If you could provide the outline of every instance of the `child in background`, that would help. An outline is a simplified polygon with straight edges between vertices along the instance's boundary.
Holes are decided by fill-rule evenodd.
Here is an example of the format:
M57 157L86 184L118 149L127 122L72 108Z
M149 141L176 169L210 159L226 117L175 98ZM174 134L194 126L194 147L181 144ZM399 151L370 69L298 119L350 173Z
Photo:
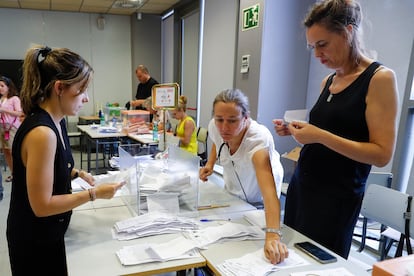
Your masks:
M0 76L0 96L1 94L0 103L0 132L1 142L2 148L6 162L10 170L11 175L6 178L5 182L11 182L12 180L13 165L12 158L12 153L11 151L14 138L17 130L21 123L21 118L23 114L20 100L18 96L18 92L12 80L4 76Z

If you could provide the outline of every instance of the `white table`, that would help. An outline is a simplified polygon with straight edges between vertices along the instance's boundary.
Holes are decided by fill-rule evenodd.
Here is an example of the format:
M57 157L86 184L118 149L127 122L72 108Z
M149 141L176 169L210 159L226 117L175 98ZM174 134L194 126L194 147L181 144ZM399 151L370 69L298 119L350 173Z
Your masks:
M127 241L122 241L114 240L111 235L111 229L116 222L131 217L127 206L118 206L105 208L101 206L101 208L75 210L65 239L66 243L67 258L69 275L78 276L83 276L97 275L101 276L128 275L151 275L160 273L184 270L205 265L205 259L201 257L164 262L157 262L131 266L123 266L119 261L115 253L124 246L137 244L147 242L166 242L180 234L162 235Z
M84 135L86 139L87 159L87 171L90 172L91 170L91 148L94 143L95 145L95 174L99 173L98 172L99 151L99 147L104 145L108 145L112 146L121 144L121 137L127 137L127 134L123 132L105 133L99 132L99 129L97 125L78 125L77 127Z
M286 269L271 273L270 275L283 275L287 276L293 272L304 271L319 270L343 267L352 273L357 276L370 275L368 272L350 262L306 237L298 232L286 226L282 226L283 240L287 245L290 250L294 250L300 255L307 260L311 264L297 267L296 268ZM201 253L205 258L208 266L216 275L221 275L217 269L218 265L229 259L242 257L244 255L263 248L264 240L256 240L254 241L249 241L229 242L210 245L207 250L202 250ZM304 253L294 248L294 242L310 241L325 249L333 255L337 257L338 261L334 263L326 264L320 264Z
M67 233L65 237L69 275L77 276L90 275L110 276L117 275L150 275L168 272L179 271L184 271L191 268L201 267L206 265L206 259L202 257L164 262L158 262L129 266L123 266L119 261L115 253L124 246L145 243L155 243L166 242L182 234L161 235L125 241L114 240L111 235L111 229L117 221L123 220L135 215L124 203L122 197L116 197L110 200L98 200L82 205L74 210L71 222ZM210 182L200 183L200 204L214 204L227 203L229 207L207 209L193 213L193 217L206 218L231 218L235 215L238 218L242 212L255 209L254 207L242 200L229 194L214 183Z

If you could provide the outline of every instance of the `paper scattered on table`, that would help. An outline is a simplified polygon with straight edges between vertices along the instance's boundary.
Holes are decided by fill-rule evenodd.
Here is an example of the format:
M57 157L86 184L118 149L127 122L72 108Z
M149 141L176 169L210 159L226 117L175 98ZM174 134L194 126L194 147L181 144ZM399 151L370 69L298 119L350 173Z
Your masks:
M116 254L123 265L134 265L146 263L151 262L160 262L172 260L191 258L200 257L200 253L195 249L191 248L187 250L186 246L177 246L177 244L181 245L186 244L185 241L175 239L169 242L160 244L150 244L148 243L129 246L125 246L116 252ZM157 254L161 250L163 250L161 256Z
M229 222L225 222L224 224L217 226L212 226L203 228L198 230L189 231L183 234L188 238L192 240L195 245L199 248L205 248L209 245L214 243L230 241L251 240L264 239L265 237L264 232L257 226L253 226L245 225L237 223Z
M118 131L119 130L115 127L107 126L100 126L98 129L99 132L102 133L117 133Z
M176 233L182 232L184 230L191 230L198 229L199 225L198 222L191 218L181 217L166 213L153 212L120 221L115 223L113 231L113 238L120 240L128 240L143 237L157 235L161 234Z
M289 248L289 257L287 258L281 263L274 265L269 262L264 255L263 249L260 249L254 252L249 253L239 258L229 259L218 265L218 269L222 275L247 276L257 276L266 275L279 270L291 268L306 265L310 263L304 259L293 250Z
M305 271L299 272L293 272L289 275L294 276L306 276L310 275L327 276L354 276L354 274L350 273L347 269L343 267L341 267L337 268L328 269L320 270Z
M284 120L286 123L290 123L294 121L297 122L307 122L308 110L306 109L298 109L296 110L286 110L284 116Z

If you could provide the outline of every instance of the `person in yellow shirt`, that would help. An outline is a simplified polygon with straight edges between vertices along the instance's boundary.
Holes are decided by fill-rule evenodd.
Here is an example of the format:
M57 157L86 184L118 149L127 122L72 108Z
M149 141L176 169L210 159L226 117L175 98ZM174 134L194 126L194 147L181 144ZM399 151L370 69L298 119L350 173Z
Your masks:
M176 136L179 137L179 144L180 148L188 151L196 155L197 155L198 146L197 139L196 126L195 122L191 116L187 115L186 110L187 100L186 96L183 95L179 97L177 108L171 112L172 117L179 120L176 130Z

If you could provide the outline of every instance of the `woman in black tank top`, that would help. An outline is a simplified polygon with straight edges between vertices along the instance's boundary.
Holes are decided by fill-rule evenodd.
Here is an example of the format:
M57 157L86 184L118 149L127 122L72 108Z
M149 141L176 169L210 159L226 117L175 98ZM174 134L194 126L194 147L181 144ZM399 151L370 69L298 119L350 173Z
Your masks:
M64 117L68 115L75 115L84 103L88 102L88 96L86 90L93 70L83 58L67 49L51 49L47 47L32 47L27 53L23 66L23 83L21 95L21 103L26 117L16 133L12 151L13 157L13 182L6 230L12 276L25 275L68 275L67 271L64 235L69 224L71 215L72 209L91 200L98 198L112 198L116 191L121 187L121 183L110 183L71 195L71 179L81 177L92 185L95 179L89 174L75 169L66 129Z
M280 135L291 135L303 146L298 163L288 189L285 211L285 223L347 259L349 253L353 232L360 210L366 181L372 165L383 167L390 161L393 151L396 133L397 96L396 79L393 71L372 60L363 54L359 37L361 25L361 9L357 1L335 0L325 0L315 4L304 20L308 47L314 51L314 55L322 64L335 71L323 80L321 93L309 116L309 123L294 122L285 127L280 120L275 120L275 130Z

